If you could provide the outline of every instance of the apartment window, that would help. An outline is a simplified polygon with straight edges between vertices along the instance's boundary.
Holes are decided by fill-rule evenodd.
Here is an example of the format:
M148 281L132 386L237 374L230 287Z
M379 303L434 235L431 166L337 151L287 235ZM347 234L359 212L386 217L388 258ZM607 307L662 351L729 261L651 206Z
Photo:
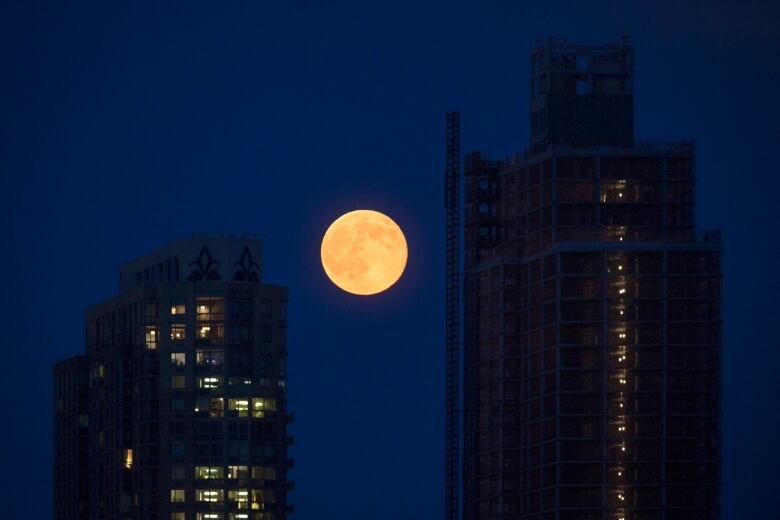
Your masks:
M147 302L145 305L145 316L148 318L153 318L157 317L157 303L155 302Z
M176 413L180 413L185 411L185 403L183 398L175 398L170 401L171 403L171 411Z
M184 444L177 442L170 445L170 452L172 457L176 458L180 458L184 456Z
M186 314L186 309L185 304L181 303L176 303L171 305L171 315L174 316L181 316Z
M585 95L589 94L589 85L587 79L578 79L576 82L576 94L581 95Z
M248 466L242 465L232 465L228 467L228 479L247 479L249 476Z
M170 503L181 503L185 502L185 489L170 489Z
M132 469L133 463L133 450L132 448L128 448L123 450L123 459L124 467L127 469Z
M174 366L185 366L186 364L186 354L184 353L171 353L171 364Z
M171 513L171 520L186 520L186 514L183 512L173 512L175 513Z
M252 479L257 480L276 480L276 468L272 467L262 466L252 466Z
M264 411L276 411L276 403L275 399L263 398L252 398L252 416L258 418L264 417Z
M194 411L200 416L215 417L222 417L224 408L224 400L220 397L215 398L207 397L197 397Z
M276 499L275 492L268 490L253 489L251 493L251 497L253 505L254 509L256 504L260 506L264 503L275 503ZM257 508L262 510L262 506Z
M185 479L186 475L185 471L185 467L181 466L173 466L175 467L171 467L171 479L174 480L181 480Z
M224 491L221 489L197 489L195 493L195 501L197 502L216 503L224 501Z
M249 514L247 513L229 513L228 520L245 520L250 518ZM240 506L239 505L239 509L246 508Z
M195 466L195 479L223 479L223 468L220 466Z
M228 502L232 505L238 509L248 509L249 501L249 491L246 489L232 489L228 491Z
M261 316L270 316L272 313L272 301L269 299L261 299L259 306L259 312Z
M211 322L211 323L198 324L197 329L197 339L214 341L223 339L224 335L224 327L222 323Z
M171 331L170 336L172 341L180 341L185 339L185 325L181 324L175 324L171 326Z
M222 376L211 375L211 376L198 377L198 388L209 389L220 389L223 385L223 380Z
M228 410L239 417L247 417L249 409L249 399L229 399L229 403Z
M175 375L171 377L171 389L182 389L186 388L186 377L183 375Z
M156 349L158 345L158 334L157 330L155 326L145 326L145 345L147 349Z
M196 300L196 317L198 321L203 321L222 320L224 316L224 300L220 297L198 297Z
M224 362L224 352L220 350L196 350L196 365L202 366L221 367Z
M196 513L196 520L223 520L224 517L222 513L216 512L208 512L204 513L198 512L200 513Z

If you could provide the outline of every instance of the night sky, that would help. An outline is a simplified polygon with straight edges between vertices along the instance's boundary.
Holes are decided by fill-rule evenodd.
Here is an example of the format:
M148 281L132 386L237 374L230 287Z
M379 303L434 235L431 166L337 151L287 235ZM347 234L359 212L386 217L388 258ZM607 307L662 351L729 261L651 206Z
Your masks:
M289 286L289 406L295 413L295 518L437 519L442 513L443 413L443 220L444 112L462 109L464 149L482 148L498 157L522 149L527 141L529 53L536 37L567 36L571 42L607 43L629 34L636 50L636 134L639 139L697 139L697 222L700 228L723 228L725 249L723 452L724 518L780 518L778 289L778 154L780 62L780 3L711 0L695 2L461 2L289 2L285 1L182 3L176 8L133 2L44 5L29 1L0 1L0 183L3 241L0 259L4 365L2 438L3 513L6 518L50 518L52 509L52 363L83 351L83 310L118 291L118 264L176 238L198 232L254 232L265 236L265 280ZM357 207L377 209L394 218L406 232L411 254L406 274L391 291L372 298L350 296L331 285L319 265L319 241L330 220Z

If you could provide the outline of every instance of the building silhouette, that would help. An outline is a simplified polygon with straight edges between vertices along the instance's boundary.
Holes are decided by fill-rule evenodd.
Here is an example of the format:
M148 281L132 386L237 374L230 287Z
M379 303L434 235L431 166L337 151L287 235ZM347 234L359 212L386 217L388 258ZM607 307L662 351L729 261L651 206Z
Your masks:
M463 394L462 503L464 520L532 519L545 520L700 520L720 518L720 232L698 232L694 222L694 143L633 141L633 51L627 40L609 45L578 45L555 39L538 43L531 56L530 142L525 154L497 162L476 151L465 156L463 319Z
M205 237L179 240L121 266L119 294L86 310L86 354L65 360L54 366L55 519L218 520L283 520L291 510L286 499L292 484L287 477L292 463L286 452L292 441L285 430L292 417L286 410L286 288L262 282L262 241L250 238Z

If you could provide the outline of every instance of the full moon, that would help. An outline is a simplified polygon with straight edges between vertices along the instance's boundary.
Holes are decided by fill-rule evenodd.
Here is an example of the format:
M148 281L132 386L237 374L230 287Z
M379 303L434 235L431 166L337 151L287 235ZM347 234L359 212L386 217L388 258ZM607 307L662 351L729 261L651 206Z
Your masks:
M390 218L382 213L371 210L355 210L341 216L330 225L323 238L321 246L321 259L324 270L331 281L346 292L359 295L372 295L386 290L400 278L405 268L408 255L407 242L399 226Z

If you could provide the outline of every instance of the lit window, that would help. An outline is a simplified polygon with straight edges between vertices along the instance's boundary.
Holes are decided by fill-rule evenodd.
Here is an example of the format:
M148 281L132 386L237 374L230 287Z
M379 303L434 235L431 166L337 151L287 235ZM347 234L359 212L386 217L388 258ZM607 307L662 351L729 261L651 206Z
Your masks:
M234 413L240 417L247 417L249 408L249 399L229 399L229 403L228 410Z
M184 353L171 353L171 364L175 366L185 366L186 362L186 354Z
M252 416L255 417L260 418L264 417L264 411L276 411L276 403L275 399L263 398L252 398Z
M128 449L124 449L123 456L124 467L127 469L132 469L133 463L133 449L131 448L126 448Z
M171 307L171 315L177 315L175 316L184 315L186 312L186 308L184 304L172 304Z
M222 502L224 499L224 493L222 489L197 489L195 494L195 498L196 502L206 502L211 503Z
M247 513L229 513L229 515L228 520L242 520L249 519L249 514ZM243 507L239 505L239 509L247 508L244 505Z
M186 520L186 517L184 512L173 512L175 513L171 513L171 520Z
M262 503L275 503L276 499L275 492L270 490L253 489L251 493L252 509L262 509Z
M170 489L170 503L180 503L185 502L185 489Z
M211 389L217 389L222 387L222 376L215 376L198 377L198 388Z
M224 336L224 328L222 323L212 323L206 324L199 324L197 327L197 335L198 339L205 340L213 340L211 341L221 340Z
M195 466L195 479L219 479L223 478L223 468L220 466Z
M152 326L146 326L145 331L145 345L147 349L156 349L158 344L158 336L156 327Z
M185 339L185 325L181 324L175 324L171 326L171 335L170 333L171 340L180 341Z
M182 389L186 388L186 380L185 376L181 375L175 375L171 377L171 389Z
M219 350L198 350L196 353L196 364L200 366L204 366L218 367L222 366L224 359L224 355L223 351Z
M218 512L214 512L202 513L198 512L200 513L196 513L196 520L223 520L223 514Z
M249 499L249 491L246 489L232 489L228 491L228 501L233 502L235 506L239 509L248 509Z
M249 475L248 470L248 466L240 465L233 465L228 467L228 479L246 479Z
M222 297L200 297L196 299L196 317L198 321L222 320L224 315L224 302Z

